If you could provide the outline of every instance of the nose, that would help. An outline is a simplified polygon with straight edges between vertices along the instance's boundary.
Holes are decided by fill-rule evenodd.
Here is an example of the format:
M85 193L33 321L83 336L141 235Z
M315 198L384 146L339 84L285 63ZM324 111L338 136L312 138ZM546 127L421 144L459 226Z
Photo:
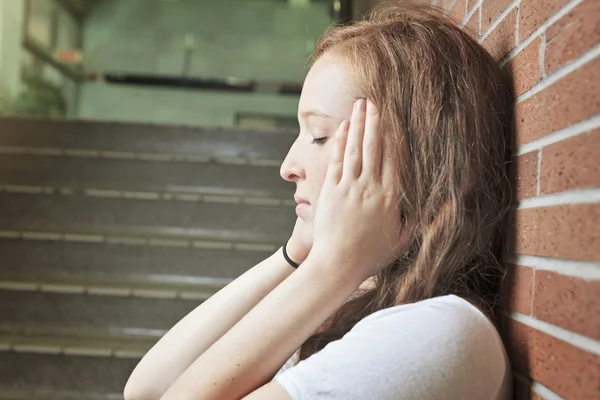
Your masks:
M280 174L283 179L290 182L296 182L301 179L305 179L305 171L301 163L297 149L298 139L292 145L281 166L280 170Z

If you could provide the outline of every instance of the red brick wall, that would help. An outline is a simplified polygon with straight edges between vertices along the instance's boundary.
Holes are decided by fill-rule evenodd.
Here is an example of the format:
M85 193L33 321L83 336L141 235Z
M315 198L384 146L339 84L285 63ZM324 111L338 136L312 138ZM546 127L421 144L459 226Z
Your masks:
M466 26L478 40L502 65L513 72L516 101L516 192L518 201L512 235L515 250L507 281L503 334L515 374L515 399L600 399L600 0L433 0L434 4L444 8L460 26Z
M600 399L600 0L428 0L446 11L461 27L465 27L504 67L511 70L515 81L516 147L516 176L514 184L518 201L512 234L515 249L507 281L503 335L515 374L515 399ZM372 0L366 3L382 3Z

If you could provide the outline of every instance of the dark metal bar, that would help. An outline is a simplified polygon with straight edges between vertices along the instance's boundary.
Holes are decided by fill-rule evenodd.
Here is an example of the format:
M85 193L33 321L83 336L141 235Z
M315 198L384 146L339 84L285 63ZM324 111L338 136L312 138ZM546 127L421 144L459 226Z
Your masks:
M256 92L261 87L261 83L255 81L247 80L239 82L229 81L222 79L214 79L192 78L174 76L141 74L133 74L106 73L103 78L108 82L114 84L166 87L177 88L211 90L234 92ZM276 87L274 92L283 95L299 95L303 86L299 83L277 83L269 82L268 85Z

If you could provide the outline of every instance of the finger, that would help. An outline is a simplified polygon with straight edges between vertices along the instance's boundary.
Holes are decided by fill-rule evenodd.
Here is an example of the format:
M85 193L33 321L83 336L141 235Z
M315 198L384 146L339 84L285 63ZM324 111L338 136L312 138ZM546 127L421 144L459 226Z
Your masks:
M380 131L380 118L379 113L376 107L371 101L367 101L366 118L365 123L363 149L362 150L362 170L360 176L368 179L372 179L376 182L381 182L381 177L382 139L382 135Z
M349 121L345 120L339 126L335 136L335 140L328 167L326 177L326 181L336 185L340 180L342 175L345 147L346 147L347 134L349 125Z
M364 133L364 122L366 106L366 102L365 99L359 99L355 104L349 129L344 158L342 178L349 178L356 179L360 174L362 163L362 145Z

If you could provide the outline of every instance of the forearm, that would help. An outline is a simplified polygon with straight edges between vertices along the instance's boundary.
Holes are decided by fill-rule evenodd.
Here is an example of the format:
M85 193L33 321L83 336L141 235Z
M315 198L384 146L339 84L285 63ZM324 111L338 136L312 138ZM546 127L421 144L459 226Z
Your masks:
M356 291L365 278L354 272L341 272L338 263L330 263L322 261L318 258L309 256L300 268L279 285L185 371L163 396L163 400L185 400L189 399L216 400L240 399L268 381L297 348L338 308Z
M172 328L160 340L143 358L132 373L125 388L125 399L130 400L158 400L163 394L188 367L256 305L271 291L295 270L284 259L280 249L271 256L249 270L198 306Z

